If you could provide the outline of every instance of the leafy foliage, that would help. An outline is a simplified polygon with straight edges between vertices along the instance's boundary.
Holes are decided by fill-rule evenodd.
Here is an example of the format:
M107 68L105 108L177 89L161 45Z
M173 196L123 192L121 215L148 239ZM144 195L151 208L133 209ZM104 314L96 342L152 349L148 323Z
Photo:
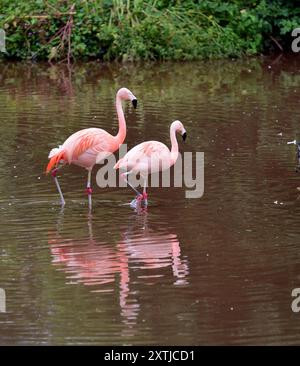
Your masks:
M236 57L275 50L276 48L289 49L292 41L291 36L292 30L300 25L300 11L296 0L259 0L255 1L243 0L222 1L218 0L84 0L29 0L12 1L8 0L0 0L0 28L5 29L7 36L6 44L7 54L3 57L23 59L44 59L55 60L64 59L70 51L73 58L95 58L103 60L189 60L205 58ZM68 50L68 39L70 35L71 50ZM73 12L72 4L76 5ZM66 28L67 23L72 27Z

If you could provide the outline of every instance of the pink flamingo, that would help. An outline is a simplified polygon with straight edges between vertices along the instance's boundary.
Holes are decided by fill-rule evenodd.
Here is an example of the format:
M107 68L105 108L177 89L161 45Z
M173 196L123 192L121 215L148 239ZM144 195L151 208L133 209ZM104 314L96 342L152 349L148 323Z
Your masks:
M118 133L115 137L102 129L96 128L89 128L81 130L73 134L60 146L51 150L48 157L50 160L46 169L46 173L48 173L52 170L51 174L54 179L56 185L59 193L62 205L65 205L65 201L57 178L57 170L66 164L66 163L73 164L86 168L88 171L88 178L86 191L88 195L89 206L91 209L92 201L91 172L92 172L93 166L110 155L117 150L124 141L126 136L126 124L124 114L122 107L122 100L130 100L135 108L137 107L137 100L131 91L126 88L120 88L116 95L116 107L119 123L119 129ZM60 167L57 166L61 163Z
M187 134L183 124L177 120L172 123L170 127L171 152L165 144L157 141L150 141L144 142L136 146L126 153L126 155L118 161L114 167L116 169L122 168L126 170L126 172L121 174L122 178L126 181L137 194L136 199L132 203L133 206L143 201L146 207L148 203L148 198L146 190L147 184L147 178L148 174L165 170L170 168L177 161L178 155L178 143L176 137L176 132L180 132L185 142ZM136 174L140 174L144 181L143 194L140 193L126 178L126 176L133 173Z

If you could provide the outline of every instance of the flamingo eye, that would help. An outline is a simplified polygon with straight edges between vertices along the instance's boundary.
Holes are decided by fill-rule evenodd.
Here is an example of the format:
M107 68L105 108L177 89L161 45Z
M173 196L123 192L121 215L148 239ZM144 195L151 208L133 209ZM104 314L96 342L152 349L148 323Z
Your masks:
M132 102L133 107L136 109L137 107L137 99L133 99Z

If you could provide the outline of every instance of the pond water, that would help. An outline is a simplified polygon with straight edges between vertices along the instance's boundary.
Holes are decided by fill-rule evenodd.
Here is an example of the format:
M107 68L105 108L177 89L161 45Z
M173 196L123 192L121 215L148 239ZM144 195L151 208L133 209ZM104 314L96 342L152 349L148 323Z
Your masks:
M39 345L89 344L94 345L200 345L223 344L300 344L300 313L294 313L291 308L293 288L300 287L300 191L300 177L295 171L295 146L286 143L299 137L300 127L299 95L300 91L299 59L283 56L276 59L257 59L208 62L125 65L92 63L76 64L69 71L65 65L0 63L0 213L1 217L0 242L0 287L5 292L6 312L0 312L0 344ZM130 188L98 188L95 180L96 168L93 173L93 211L89 213L85 191L86 171L76 166L67 166L60 172L60 181L67 204L62 210L52 177L44 174L49 150L61 143L72 133L82 128L100 127L115 135L119 127L115 110L115 93L122 85L130 88L138 98L138 109L124 104L128 130L127 141L129 148L145 140L159 140L170 146L169 125L176 118L183 122L188 134L186 143L179 142L180 151L204 152L205 190L201 198L189 199L185 197L185 187L149 188L149 209L136 212L127 204L134 196Z

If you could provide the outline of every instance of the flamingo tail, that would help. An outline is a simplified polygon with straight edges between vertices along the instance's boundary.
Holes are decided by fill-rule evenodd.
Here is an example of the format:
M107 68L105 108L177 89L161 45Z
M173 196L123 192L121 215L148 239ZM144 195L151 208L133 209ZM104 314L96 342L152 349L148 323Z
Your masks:
M122 158L114 165L113 169L119 169L121 164L122 164L123 160L123 158Z
M65 160L65 152L63 151L59 151L59 152L52 156L51 157L46 169L46 174L47 174L51 171L53 167L57 167L58 163L59 165L60 160Z

